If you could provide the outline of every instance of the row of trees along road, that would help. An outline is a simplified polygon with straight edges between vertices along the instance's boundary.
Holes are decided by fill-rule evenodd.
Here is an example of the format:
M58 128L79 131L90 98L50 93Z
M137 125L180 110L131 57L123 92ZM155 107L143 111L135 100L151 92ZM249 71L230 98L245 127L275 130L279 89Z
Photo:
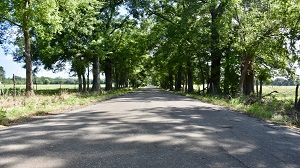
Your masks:
M188 92L194 92L193 84L203 84L203 91L207 83L209 93L241 93L248 95L254 92L254 82L255 78L262 82L273 76L282 75L293 79L295 64L299 61L299 57L300 17L300 0L201 0L197 1L183 0L60 0L2 0L0 4L1 42L9 46L14 45L14 60L26 63L26 96L33 96L33 71L42 66L47 69L62 71L67 63L71 63L71 70L77 74L81 90L85 92L89 77L89 67L92 66L93 91L98 91L100 87L99 74L104 71L106 82L106 90L112 90L112 80L119 87L131 85L135 86L150 78L152 83L174 90L181 90L183 85Z

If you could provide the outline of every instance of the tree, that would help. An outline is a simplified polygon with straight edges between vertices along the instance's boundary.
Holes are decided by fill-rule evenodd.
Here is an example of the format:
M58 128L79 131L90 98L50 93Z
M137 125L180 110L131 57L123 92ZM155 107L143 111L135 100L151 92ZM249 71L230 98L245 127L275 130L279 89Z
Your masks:
M16 37L20 37L24 40L22 46L18 46L24 48L23 55L24 59L25 57L26 71L26 96L28 97L34 95L33 86L32 56L31 53L31 43L33 39L31 37L31 31L35 30L41 38L51 38L51 34L59 30L60 28L60 19L57 14L59 13L56 1L48 0L42 0L44 1L36 0L5 0L0 2L0 9L1 7L0 16L0 21L4 24L8 24L10 29L17 29L20 34ZM46 23L49 25L44 26L41 23Z
M93 64L93 85L92 90L97 92L100 88L99 76L100 72L99 63L100 65L99 57L101 56L102 52L99 46L101 45L101 33L97 29L100 25L100 21L98 20L99 10L101 10L102 4L96 0L78 0L76 1L66 1L60 3L60 16L62 20L61 26L64 28L60 32L55 34L53 38L48 41L41 39L38 43L41 47L42 53L40 59L47 69L51 69L55 71L60 71L65 70L65 65L67 62L71 63L71 71L75 73L79 79L80 91L86 91L87 85L85 76L86 68L88 68L91 63Z
M0 80L2 83L5 78L5 72L3 67L1 65L0 68Z

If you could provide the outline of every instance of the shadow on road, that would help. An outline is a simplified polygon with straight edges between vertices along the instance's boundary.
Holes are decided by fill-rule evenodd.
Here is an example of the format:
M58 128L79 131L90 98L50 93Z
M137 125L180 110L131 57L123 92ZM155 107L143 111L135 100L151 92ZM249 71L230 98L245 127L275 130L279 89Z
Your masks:
M0 131L0 167L112 167L275 167L300 167L300 140L298 135L281 127L271 126L252 118L229 111L215 110L216 106L206 105L197 105L196 101L155 89L144 89L144 90L84 109L73 112L55 116L6 129ZM121 111L122 105L130 102L137 105L125 108ZM171 104L180 102L187 105ZM165 101L170 102L164 106ZM151 101L159 106L154 106Z

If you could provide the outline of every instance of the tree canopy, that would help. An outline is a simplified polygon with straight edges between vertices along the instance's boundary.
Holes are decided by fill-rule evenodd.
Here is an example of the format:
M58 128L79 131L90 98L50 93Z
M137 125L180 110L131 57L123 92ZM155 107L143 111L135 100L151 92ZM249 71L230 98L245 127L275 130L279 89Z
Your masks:
M296 0L202 0L198 1L182 0L150 0L60 0L56 1L46 0L24 0L5 0L0 2L1 11L0 26L1 43L9 43L15 46L14 55L16 61L24 62L26 66L26 92L28 96L33 94L32 75L40 66L55 71L64 71L66 64L71 64L71 70L78 78L80 91L100 91L100 72L105 74L106 90L111 90L114 84L116 88L132 86L136 87L148 83L158 85L166 89L190 92L194 92L194 84L202 85L202 91L207 93L218 94L222 93L235 95L240 94L251 95L254 91L254 84L256 80L263 82L275 76L284 76L290 79L295 78L295 68L299 62L300 14L300 2ZM90 73L92 73L92 88L89 90L89 83Z

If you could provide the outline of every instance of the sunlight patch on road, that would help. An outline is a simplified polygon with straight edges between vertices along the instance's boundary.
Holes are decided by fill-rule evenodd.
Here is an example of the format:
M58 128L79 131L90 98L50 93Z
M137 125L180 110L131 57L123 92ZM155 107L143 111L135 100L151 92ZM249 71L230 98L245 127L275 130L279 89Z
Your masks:
M47 157L37 156L39 157L33 157L22 160L19 160L19 164L14 165L13 167L16 168L24 168L26 164L27 167L40 167L47 168L60 167L64 167L65 163L66 162L62 159L57 158ZM36 163L41 163L40 165ZM34 164L35 163L37 164Z
M1 146L0 149L1 152L6 151L20 151L31 147L31 145L27 144L11 144L13 145L9 145Z
M128 142L126 143L131 142L139 142L148 143L159 142L168 141L172 139L170 136L161 135L153 134L154 135L149 134L145 134L143 135L131 135L133 136L118 139L117 142L121 143Z

